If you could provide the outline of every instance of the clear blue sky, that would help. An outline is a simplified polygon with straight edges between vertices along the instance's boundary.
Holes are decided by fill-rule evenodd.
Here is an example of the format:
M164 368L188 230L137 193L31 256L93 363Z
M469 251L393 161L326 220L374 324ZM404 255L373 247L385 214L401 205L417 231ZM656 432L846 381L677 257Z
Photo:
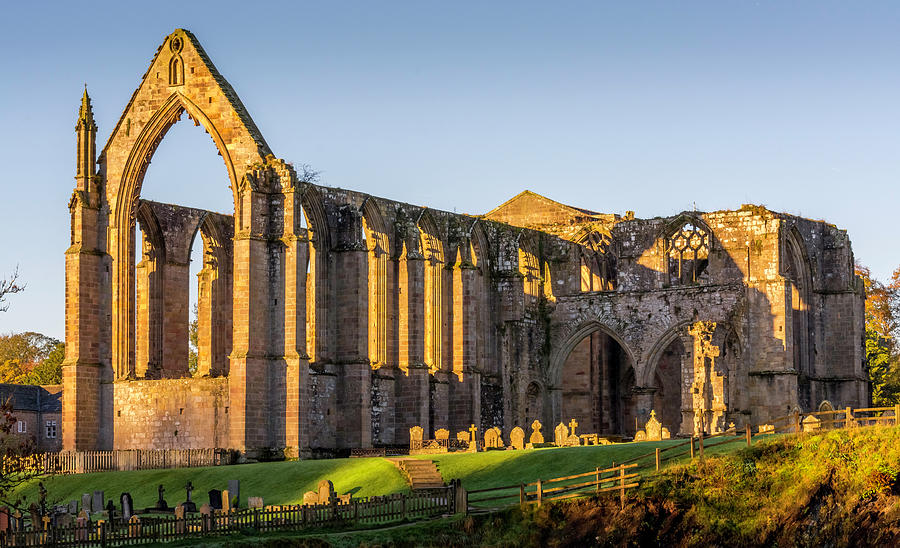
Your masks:
M322 170L324 183L448 210L482 214L526 187L563 202L607 212L636 211L638 216L669 215L687 209L716 210L754 203L831 222L849 231L857 258L885 278L900 261L897 242L900 122L900 2L428 2L170 2L90 2L6 2L0 22L0 96L0 276L18 266L28 291L12 298L10 311L0 314L0 332L36 330L62 339L64 320L64 251L69 243L67 203L73 187L76 113L84 82L89 86L103 143L164 36L179 26L193 31L244 102L277 156ZM225 171L207 135L190 124L177 124L159 149L143 185L148 198L230 212L232 207Z

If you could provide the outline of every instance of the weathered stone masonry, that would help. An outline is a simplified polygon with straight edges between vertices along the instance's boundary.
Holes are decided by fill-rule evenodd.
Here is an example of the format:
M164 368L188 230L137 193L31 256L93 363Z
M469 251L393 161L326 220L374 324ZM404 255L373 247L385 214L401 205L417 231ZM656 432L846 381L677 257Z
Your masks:
M576 416L584 432L632 434L652 410L672 432L719 431L729 422L762 421L797 408L808 410L827 400L836 406L865 404L869 399L863 355L863 296L846 233L830 225L746 205L738 210L641 220L574 208L526 191L484 216L454 214L302 181L289 163L275 157L236 95L189 32L178 29L165 39L101 152L95 152L96 127L86 91L78 119L76 187L71 200L72 244L66 253L66 360L64 366L63 444L66 449L233 447L254 454L308 455L320 450L408 443L409 428L462 430L498 426L506 433L537 418L547 425ZM143 176L160 139L184 115L208 132L223 159L235 206L232 216L140 199ZM193 378L187 367L188 284L199 283L199 368ZM188 279L191 246L203 245L203 267L195 283ZM137 228L142 233L141 250L134 249Z

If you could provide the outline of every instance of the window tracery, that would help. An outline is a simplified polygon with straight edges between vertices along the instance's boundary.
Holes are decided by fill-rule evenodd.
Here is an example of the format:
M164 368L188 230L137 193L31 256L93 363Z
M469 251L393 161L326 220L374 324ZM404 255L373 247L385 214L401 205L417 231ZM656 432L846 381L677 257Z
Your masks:
M686 222L666 240L666 255L668 266L668 279L669 285L682 285L699 283L707 279L707 270L710 250L709 233L697 223Z

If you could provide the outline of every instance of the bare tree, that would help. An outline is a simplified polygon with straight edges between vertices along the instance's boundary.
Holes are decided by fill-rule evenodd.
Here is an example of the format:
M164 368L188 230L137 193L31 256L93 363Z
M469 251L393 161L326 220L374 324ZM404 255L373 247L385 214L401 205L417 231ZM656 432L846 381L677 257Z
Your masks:
M10 295L18 293L25 289L25 284L20 283L18 277L19 275L17 266L11 277L0 279L0 312L8 311L9 305L6 301L6 298Z

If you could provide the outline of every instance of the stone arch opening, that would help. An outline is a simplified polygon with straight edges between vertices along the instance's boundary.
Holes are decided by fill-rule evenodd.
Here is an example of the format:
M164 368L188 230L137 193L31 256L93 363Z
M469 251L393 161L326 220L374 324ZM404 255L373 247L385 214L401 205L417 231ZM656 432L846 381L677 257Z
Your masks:
M633 434L635 407L634 389L635 385L634 365L629 351L613 333L598 323L583 329L572 338L568 351L559 372L560 414L554 421L575 418L579 423L581 432L607 434Z
M690 345L686 334L682 336L673 336L659 353L655 363L650 386L654 387L653 398L653 408L656 412L657 419L673 433L679 432L683 421L682 415L683 401L684 371L690 371L691 367L685 368L685 361L690 359L687 353L686 343Z
M810 377L814 376L812 356L814 352L813 343L811 313L811 277L805 256L801 237L792 230L787 233L785 240L782 273L786 281L785 309L787 326L790 330L790 356L794 368L798 374L798 398L801 408L807 410L812 409L814 404Z
M708 270L711 246L711 231L706 225L697 219L689 218L679 218L671 227L664 240L664 265L661 271L665 273L665 286L686 285L704 283L709 279Z

